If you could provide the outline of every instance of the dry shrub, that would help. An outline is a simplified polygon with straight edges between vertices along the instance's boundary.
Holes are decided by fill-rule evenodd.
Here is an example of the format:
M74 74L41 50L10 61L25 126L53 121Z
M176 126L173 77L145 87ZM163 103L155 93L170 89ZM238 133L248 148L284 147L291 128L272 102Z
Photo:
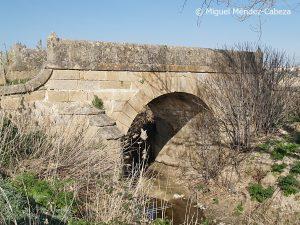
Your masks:
M189 156L190 165L194 170L200 177L198 177L206 182L218 176L218 175L228 161L228 153L224 147L221 143L221 139L217 121L209 111L205 111L194 118L191 122L190 136L188 142L193 146Z
M248 44L244 44L222 51L217 52L216 58L219 59L214 63L215 71L222 71L217 74L212 74L209 78L204 81L204 98L206 102L212 109L220 127L222 133L225 133L233 149L244 150L249 149L253 140L258 134L271 132L283 123L292 109L294 96L294 89L292 88L295 78L294 72L290 69L291 65L291 61L284 53L265 47L263 51Z
M76 213L77 217L92 222L120 222L130 224L146 218L146 210L148 200L145 195L150 186L144 185L142 172L129 178L122 177L123 163L121 157L121 150L107 145L99 144L95 144L87 138L83 138L86 132L85 127L75 127L71 125L58 130L47 127L42 127L32 122L32 118L23 115L10 118L4 115L1 119L0 130L0 174L9 177L13 177L26 171L34 172L41 179L50 181L58 179L61 180L72 180L68 189L74 192L79 211ZM66 221L68 217L66 214Z

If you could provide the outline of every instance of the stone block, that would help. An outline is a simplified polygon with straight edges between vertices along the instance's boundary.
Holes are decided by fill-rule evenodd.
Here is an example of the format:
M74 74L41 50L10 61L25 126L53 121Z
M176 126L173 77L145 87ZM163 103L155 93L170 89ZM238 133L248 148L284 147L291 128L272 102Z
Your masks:
M96 135L105 140L116 140L122 137L123 135L121 131L119 130L117 126L109 126L105 127L99 127Z
M67 91L47 91L47 100L51 102L68 102L69 100L69 92Z
M108 126L112 126L116 124L114 121L105 114L98 114L100 115L91 116L89 119L89 124L92 126L103 127Z
M29 93L25 95L24 96L24 101L26 102L41 101L45 98L45 93L47 92L43 90L38 90L40 91L36 91Z
M127 126L123 124L118 121L117 120L116 124L119 130L124 134L126 134L129 129L129 126Z
M92 80L96 81L103 80L107 80L107 71L81 71L80 74L80 79L83 80Z
M148 96L143 93L145 92L141 92L139 93L132 98L130 99L128 103L138 112L140 112L142 108L146 105L152 100L154 100Z
M58 113L58 114L63 115L94 115L103 114L105 110L101 110L94 107L90 105L84 104L86 105L82 105L75 102L67 102L69 103L64 103L58 104L56 105Z
M106 72L107 76L107 80L110 81L131 81L129 82L135 81L139 79L139 72L120 71L108 71Z
M53 80L76 80L80 79L80 71L76 70L53 70L53 72L50 79Z
M84 91L69 91L69 101L72 102L80 101L81 102L88 101L88 93Z
M21 108L22 108L22 97L16 97L6 96L8 97L3 97L1 100L1 108L5 110L17 110Z
M137 92L136 90L119 89L119 90L114 91L112 98L113 100L120 101L127 101L133 97Z
M124 106L122 112L126 114L127 116L133 120L134 120L134 119L138 113L138 111L137 111L127 102Z
M78 90L78 82L80 81L74 80L49 80L45 85L45 87L49 90Z
M125 81L102 81L100 84L100 89L130 89L131 85L131 82Z
M111 100L107 101L104 100L103 103L105 111L106 112L111 112L112 110L112 105L113 107L112 102Z
M131 123L132 125L133 119L128 116L128 115L123 112L118 112L120 113L114 113L114 117L113 117L116 121L118 125L118 122L122 124L127 127L130 127Z
M125 101L112 101L112 109L114 112L118 112L122 111L123 108L125 103L127 102Z
M87 92L88 96L88 101L92 101L94 98L94 96L98 96L100 99L105 100L114 100L114 96L115 90L101 90L97 91L91 91Z
M85 80L79 80L78 83L78 89L81 90L91 91L100 90L100 86L103 81L99 81Z

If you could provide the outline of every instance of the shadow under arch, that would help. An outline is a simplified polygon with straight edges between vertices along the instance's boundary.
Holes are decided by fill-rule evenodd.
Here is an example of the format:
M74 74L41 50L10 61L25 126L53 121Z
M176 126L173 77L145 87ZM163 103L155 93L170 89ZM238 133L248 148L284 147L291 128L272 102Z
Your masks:
M183 92L172 92L170 93L164 94L150 101L134 119L127 133L124 138L124 157L126 166L125 171L127 174L135 170L132 168L138 168L146 166L152 163L165 145L171 138L193 118L200 113L203 113L209 111L209 109L202 99L195 95ZM141 166L141 162L145 163ZM142 130L146 132L141 132Z

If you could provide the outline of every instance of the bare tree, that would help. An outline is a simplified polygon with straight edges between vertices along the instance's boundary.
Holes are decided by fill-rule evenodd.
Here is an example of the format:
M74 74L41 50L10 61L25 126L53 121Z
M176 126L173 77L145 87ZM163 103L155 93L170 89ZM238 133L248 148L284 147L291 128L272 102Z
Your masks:
M249 149L254 137L261 133L267 133L271 132L277 127L283 123L291 110L295 91L292 87L295 80L295 73L290 69L291 65L291 60L283 53L270 48L264 48L263 52L259 47L255 48L248 44L238 45L233 48L218 52L216 58L218 59L214 64L215 70L223 72L212 75L204 82L205 89L204 91L207 102L211 107L220 124L221 129L226 135L234 149L242 150Z

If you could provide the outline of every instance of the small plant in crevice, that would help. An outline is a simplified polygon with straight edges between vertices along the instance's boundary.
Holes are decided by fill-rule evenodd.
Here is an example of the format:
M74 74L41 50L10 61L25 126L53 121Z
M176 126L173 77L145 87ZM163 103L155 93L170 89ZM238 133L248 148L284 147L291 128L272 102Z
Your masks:
M287 196L298 193L300 190L300 182L291 174L284 177L280 177L278 180L278 184L279 188L283 191L284 195Z
M8 80L6 81L6 85L11 85L24 84L30 80L31 79L17 79L13 80Z
M282 173L284 169L285 169L287 165L283 163L281 164L276 164L276 163L271 166L271 171L274 172Z
M261 203L265 201L266 199L271 198L274 192L274 188L270 186L271 187L265 188L260 184L253 184L253 183L249 185L248 190L252 200L255 200Z
M104 104L102 100L102 98L101 100L98 96L94 95L94 99L93 99L92 103L95 108L103 110L104 108Z

